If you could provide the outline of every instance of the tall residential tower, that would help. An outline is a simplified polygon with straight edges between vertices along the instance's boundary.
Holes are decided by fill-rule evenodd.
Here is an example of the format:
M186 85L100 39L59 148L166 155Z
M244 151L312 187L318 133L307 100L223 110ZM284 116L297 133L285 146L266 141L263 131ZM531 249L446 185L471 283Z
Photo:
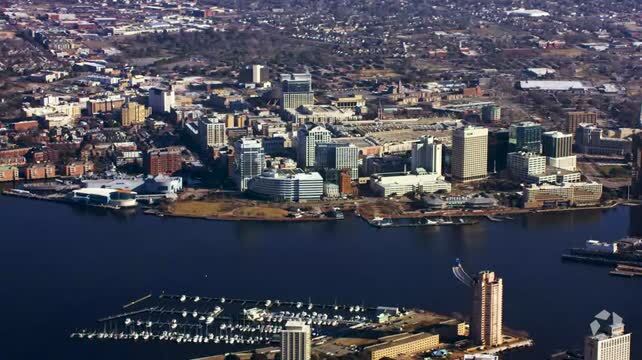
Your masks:
M497 346L503 344L503 280L490 271L483 271L474 279L473 286L473 307L470 331L471 338L478 344L486 346Z

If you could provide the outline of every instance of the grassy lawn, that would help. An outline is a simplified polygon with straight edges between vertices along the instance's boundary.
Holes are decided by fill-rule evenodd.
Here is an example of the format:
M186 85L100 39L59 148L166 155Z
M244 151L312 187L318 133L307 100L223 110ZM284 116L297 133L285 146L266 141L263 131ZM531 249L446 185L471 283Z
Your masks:
M283 218L287 216L288 211L280 208L276 208L265 206L254 206L250 203L242 201L197 201L189 200L187 201L179 201L172 205L170 209L171 213L178 216L210 217L231 216L250 218Z
M602 166L599 166L599 170L605 177L614 178L631 177L631 170L619 165L606 165Z

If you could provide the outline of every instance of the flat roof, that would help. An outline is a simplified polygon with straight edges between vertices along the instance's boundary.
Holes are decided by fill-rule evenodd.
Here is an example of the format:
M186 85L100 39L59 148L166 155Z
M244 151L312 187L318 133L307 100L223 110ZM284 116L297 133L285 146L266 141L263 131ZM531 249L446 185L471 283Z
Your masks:
M430 333L420 333L416 334L402 334L395 336L391 339L381 338L387 340L385 343L377 344L364 348L369 351L374 351L408 343L421 340L428 338L433 337L438 335Z

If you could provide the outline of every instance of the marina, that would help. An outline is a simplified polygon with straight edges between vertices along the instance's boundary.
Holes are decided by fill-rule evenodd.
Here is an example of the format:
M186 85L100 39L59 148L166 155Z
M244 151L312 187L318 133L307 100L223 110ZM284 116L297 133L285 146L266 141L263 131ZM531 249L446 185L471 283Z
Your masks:
M368 307L361 305L317 304L307 301L256 300L233 298L164 294L158 296L146 295L123 306L124 312L98 319L98 326L93 329L81 329L70 334L70 338L92 340L169 341L179 343L209 343L225 345L267 345L279 341L278 335L287 321L294 320L304 322L312 327L314 336L324 336L357 329L363 329L376 324L377 314L392 307Z

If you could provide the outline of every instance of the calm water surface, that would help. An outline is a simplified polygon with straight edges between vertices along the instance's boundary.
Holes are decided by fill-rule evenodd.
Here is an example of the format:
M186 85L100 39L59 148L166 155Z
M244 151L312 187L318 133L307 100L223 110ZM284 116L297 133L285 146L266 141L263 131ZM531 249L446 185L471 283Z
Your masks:
M122 305L149 292L185 293L199 295L311 301L321 303L357 303L419 307L443 313L470 313L470 291L454 279L450 269L456 257L462 259L468 272L492 268L505 279L505 322L508 327L528 331L537 344L532 349L511 354L508 359L543 360L555 349L581 346L593 315L604 309L620 313L633 335L634 359L642 357L642 280L610 277L607 268L560 262L560 254L566 247L581 246L589 238L613 241L632 233L642 234L642 209L623 207L611 210L532 215L501 223L483 222L479 225L456 228L403 228L378 230L353 217L334 223L277 224L223 222L162 218L142 215L122 216L108 212L89 211L60 204L41 202L0 196L0 274L2 321L0 328L0 359L70 358L100 359L129 358L183 359L219 351L209 345L190 345L84 341L69 338L69 334L78 329L95 327L96 319L118 312Z

